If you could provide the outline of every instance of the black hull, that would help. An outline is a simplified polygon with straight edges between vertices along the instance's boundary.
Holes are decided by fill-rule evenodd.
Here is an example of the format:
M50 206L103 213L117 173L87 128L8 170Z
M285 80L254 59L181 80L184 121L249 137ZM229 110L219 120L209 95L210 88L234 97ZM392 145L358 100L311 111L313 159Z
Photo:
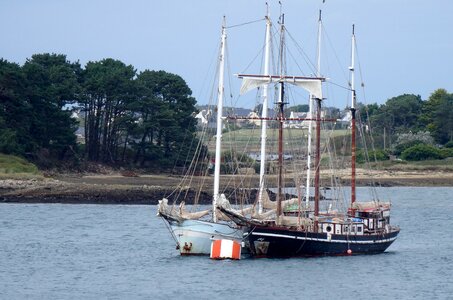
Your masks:
M252 256L257 257L299 257L322 256L348 255L363 254L371 254L382 253L392 244L399 232L399 228L394 228L387 233L377 234L350 235L337 234L333 234L329 237L327 233L321 233L307 232L273 227L257 226L248 228L243 235L247 238Z

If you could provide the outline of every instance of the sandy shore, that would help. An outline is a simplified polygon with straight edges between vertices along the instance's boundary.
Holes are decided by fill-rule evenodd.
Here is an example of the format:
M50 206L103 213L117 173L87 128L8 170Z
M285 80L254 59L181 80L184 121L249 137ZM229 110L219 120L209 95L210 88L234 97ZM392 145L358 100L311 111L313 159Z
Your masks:
M155 204L165 196L172 201L176 195L171 193L179 186L182 177L165 175L144 175L136 177L126 177L119 174L101 175L69 175L65 174L49 178L25 180L10 179L0 180L0 202L41 203L84 203L107 204ZM357 171L357 186L364 186L373 184L372 176L377 186L453 186L453 172L427 172L422 174L418 172L388 171L369 172L362 170ZM212 191L212 178L205 180L201 177L193 177L192 188L187 190L187 204L191 203L195 197L196 191L201 190L200 203L210 203ZM239 182L247 182L248 186L258 186L258 177L254 175L238 175L234 176L224 176L222 182L229 182L229 186L238 186ZM349 175L340 171L336 173L338 181L348 186ZM294 179L289 177L285 179L287 187L294 186ZM331 181L327 174L323 174L321 184ZM271 183L273 178L268 179Z

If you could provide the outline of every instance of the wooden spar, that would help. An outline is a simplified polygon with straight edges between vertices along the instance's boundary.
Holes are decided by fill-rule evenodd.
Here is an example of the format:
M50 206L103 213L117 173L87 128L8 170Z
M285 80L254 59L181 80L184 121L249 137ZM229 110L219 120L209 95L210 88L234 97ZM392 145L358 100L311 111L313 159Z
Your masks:
M308 134L307 139L307 167L306 176L305 205L307 208L309 207L310 195L311 175L312 173L311 163L312 153L312 122L313 121L309 120ZM318 28L317 63L317 77L320 77L321 69L321 39L322 25L321 10L319 11ZM314 96L310 93L309 104L309 114L311 118L313 115L313 108Z
M351 90L352 94L351 99L351 110L350 108L351 114L351 208L356 199L356 110L355 106L356 102L356 95L354 77L354 63L355 45L355 41L354 24L352 30L352 37L351 64L350 68L351 78Z
M280 99L278 103L279 107L279 122L278 126L279 131L278 138L278 180L277 184L278 188L277 199L277 221L280 216L282 212L281 204L283 196L283 135L284 103L283 99L284 95L284 84L283 81L280 85Z
M279 118L274 118L270 117L266 118L258 117L252 117L232 116L228 116L225 118L232 120L264 120L262 119L269 120L280 120ZM314 118L284 118L281 120L285 121L315 121L318 119ZM335 119L322 119L321 122L336 122L339 120Z
M351 108L351 113L352 117L351 124L351 140L352 138L351 145L351 204L355 202L356 200L356 128L356 112L355 108Z
M316 119L316 148L315 153L316 151L315 160L315 193L314 214L315 218L314 225L314 229L317 233L317 224L318 226L317 217L319 214L320 183L320 138L321 134L320 130L321 120L321 103L322 99L316 99L317 104Z
M274 82L274 78L276 82L277 81L280 81L284 79L288 82L291 80L297 81L298 80L318 80L323 82L327 79L323 77L317 77L301 76L281 75L270 75L250 74L237 74L235 75L239 78L258 78L269 79L269 82Z
M280 217L282 213L282 207L281 207L283 195L283 136L284 102L284 83L282 80L280 83L280 92L278 101L279 113L278 117L279 119L278 124L279 128L278 141L278 179L277 185L278 189L277 196L276 222L277 226L280 222ZM281 18L281 22L280 49L280 54L279 52L280 60L280 76L282 77L284 73L284 16L282 13Z

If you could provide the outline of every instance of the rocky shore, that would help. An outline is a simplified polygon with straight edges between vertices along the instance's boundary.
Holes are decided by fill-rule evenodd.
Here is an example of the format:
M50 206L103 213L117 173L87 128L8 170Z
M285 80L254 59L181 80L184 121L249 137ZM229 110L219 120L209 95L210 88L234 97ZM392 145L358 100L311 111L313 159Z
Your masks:
M36 203L121 204L143 204L154 205L165 196L172 202L176 195L175 191L180 183L181 178L177 176L163 175L145 175L134 177L127 177L120 174L98 175L76 175L66 174L54 176L50 178L43 178L23 180L13 179L6 179L0 180L0 202ZM427 172L423 174L411 172L391 172L381 171L376 174L372 174L376 185L381 186L453 186L453 172ZM192 204L198 190L200 192L199 204L210 204L212 195L212 178L205 180L201 177L194 177L191 189L187 188L183 191L187 194L186 204ZM226 180L233 186L237 180L250 182L250 186L258 186L258 179L256 175L244 176L224 176ZM364 186L373 184L366 172L358 172L357 185ZM349 179L346 174L337 178L341 183L347 185ZM286 187L293 186L293 179L287 178ZM326 183L328 178L324 175L323 179Z

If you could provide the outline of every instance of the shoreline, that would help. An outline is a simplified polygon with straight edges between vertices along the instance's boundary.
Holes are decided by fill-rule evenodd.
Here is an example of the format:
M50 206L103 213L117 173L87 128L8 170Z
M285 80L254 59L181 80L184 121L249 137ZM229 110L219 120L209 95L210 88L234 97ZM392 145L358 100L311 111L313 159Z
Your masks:
M99 175L80 175L66 174L56 176L52 178L34 179L6 179L0 180L0 203L55 203L78 204L120 204L143 205L155 205L164 197L168 198L171 204L176 197L174 191L179 185L182 177L171 175L145 175L134 177L126 177L119 174ZM423 174L412 172L398 172L380 171L378 175L374 173L371 180L366 172L357 172L357 186L375 186L387 187L402 186L425 187L453 187L453 172L434 172ZM198 191L200 195L199 204L210 204L212 197L212 178L204 179L200 177L194 177L192 181L192 188L186 188L184 192L187 198L185 204L192 204ZM229 182L229 186L238 186L240 182L246 181L249 186L258 186L258 175L243 175L241 176L222 176L222 182ZM339 183L346 186L349 182L349 176L336 177ZM294 179L289 176L286 180L285 187L294 187ZM324 173L321 179L321 186L331 181ZM269 183L274 179L269 176Z

